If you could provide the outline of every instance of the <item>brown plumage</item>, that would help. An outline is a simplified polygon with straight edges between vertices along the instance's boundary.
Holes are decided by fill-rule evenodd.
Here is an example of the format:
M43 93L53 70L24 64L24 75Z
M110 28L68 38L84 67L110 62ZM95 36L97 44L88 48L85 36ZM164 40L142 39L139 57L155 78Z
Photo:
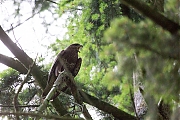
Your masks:
M47 94L48 94L52 87L55 81L59 74L59 72L65 71L63 66L59 61L58 59L61 55L61 59L65 62L64 63L69 71L70 72L71 72L74 77L78 74L81 64L82 60L81 58L78 58L78 53L80 48L82 48L82 45L75 43L77 44L72 44L64 50L61 51L56 58L53 64L49 73L48 80L46 87L43 92L42 97L45 98ZM53 99L55 99L59 94L58 90L52 98ZM67 86L63 88L63 90L67 89Z

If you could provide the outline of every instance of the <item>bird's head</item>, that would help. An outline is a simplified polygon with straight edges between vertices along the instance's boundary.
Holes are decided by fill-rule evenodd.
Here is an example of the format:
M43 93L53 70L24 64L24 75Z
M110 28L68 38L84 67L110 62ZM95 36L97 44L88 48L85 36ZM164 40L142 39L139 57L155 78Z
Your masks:
M72 49L74 49L78 52L80 52L80 50L83 46L77 43L73 44L72 43L69 47Z

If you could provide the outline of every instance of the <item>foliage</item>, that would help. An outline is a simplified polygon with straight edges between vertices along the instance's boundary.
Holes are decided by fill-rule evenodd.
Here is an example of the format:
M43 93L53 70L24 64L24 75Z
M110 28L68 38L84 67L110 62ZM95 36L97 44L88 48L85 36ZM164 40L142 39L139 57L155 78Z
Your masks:
M7 69L9 70L5 70L1 73L0 74L0 82L1 80L0 84L1 88L0 86L1 89L0 92L1 90L0 95L0 103L3 105L11 105L14 93L15 93L14 87L17 86L18 83L20 82L18 78L19 76L18 77L18 72L12 69ZM2 110L10 110L7 108L2 108Z
M69 17L69 21L67 21L67 25L68 29L66 40L58 40L57 43L52 45L52 48L59 48L55 46L61 46L67 44L78 42L84 46L80 54L83 60L82 66L80 71L76 79L80 84L83 89L89 93L99 98L112 104L114 104L120 108L131 113L133 112L132 103L130 102L130 98L127 88L128 90L127 82L121 82L126 80L118 78L119 70L116 70L117 66L117 60L115 56L117 54L112 44L108 42L103 38L103 34L106 29L110 26L110 21L118 17L122 16L122 12L119 1L104 1L98 0L100 1L91 0L93 1L72 1L60 2L60 7L59 13L62 14L66 12L71 12L71 16ZM141 20L141 17L138 17L138 14L134 15L135 12L131 9L129 13L133 21ZM118 104L124 102L124 97L126 97L126 104ZM124 93L121 94L123 88ZM121 87L125 85L126 87ZM116 99L119 97L120 99Z
M178 42L178 40L174 38L170 34L149 21L143 21L137 24L138 23L135 24L127 19L125 18L121 18L123 19L117 19L113 21L111 29L108 30L105 35L105 38L111 42L113 42L114 47L119 51L121 57L122 56L130 57L127 59L132 59L131 57L135 53L137 53L141 68L145 71L144 77L146 80L147 86L147 91L153 94L158 98L162 96L167 100L171 101L173 97L173 99L177 100L178 99L179 87L177 86L179 82L178 71L175 70L179 65L173 57L170 57L174 55L173 54L177 55L177 51L179 47ZM130 69L128 69L131 64L127 65L129 66L124 67L120 68L122 69L128 73L129 73ZM132 74L127 75L130 77L131 75ZM151 83L151 87L148 87L150 85ZM121 33L123 34L119 34L119 32ZM161 83L161 87L159 86Z
M129 90L132 83L132 73L136 68L133 55L136 54L138 58L140 67L142 72L142 78L145 85L146 95L153 95L157 103L160 97L164 98L166 102L171 102L172 99L178 101L179 87L178 88L179 80L178 82L179 77L178 72L179 64L177 60L178 58L179 43L178 39L149 20L139 15L131 9L123 9L121 2L113 0L114 1L100 1L102 0L82 1L69 1L65 3L61 2L59 13L62 14L70 11L71 15L67 24L68 29L67 36L68 36L65 41L58 41L61 43L72 43L77 42L85 45L80 54L83 60L83 63L79 74L76 79L83 84L83 89L88 92L106 101L119 107L128 112L132 113L133 111ZM171 6L173 2L167 1L165 5L165 14L169 15L169 12L173 11L178 12ZM112 90L117 88L118 93ZM129 19L122 16L127 16ZM108 90L111 93L108 95Z
M13 111L14 108L12 107L13 103L14 95L15 95L17 90L19 87L19 86L23 80L23 75L19 74L18 72L13 69L9 68L10 69L5 70L1 73L0 74L0 87L1 91L0 98L0 104L6 106L1 108L2 111ZM20 92L18 99L19 105L28 105L32 100L37 92L37 88L36 88L33 86L32 85L33 82L31 80L33 79L30 77L28 78L30 83L28 83L28 88L25 89ZM29 109L30 111L30 108Z
M156 105L161 97L167 103L171 104L173 102L179 103L179 95L180 89L178 85L180 77L179 72L180 63L179 62L179 40L178 36L173 35L163 29L145 17L140 15L131 8L128 7L117 0L88 0L84 1L78 0L63 0L65 1L60 1L58 11L60 16L64 14L69 15L66 24L68 31L63 40L55 40L57 41L48 47L57 53L72 43L79 43L84 46L79 55L83 60L81 68L75 79L79 87L80 87L89 94L109 103L130 114L135 115L133 102L131 97L130 89L132 86L132 80L133 72L137 69L137 65L141 71L141 79L144 85L145 85L144 96L151 97L155 100ZM0 74L1 81L0 86L2 88L12 88L10 92L5 92L11 94L7 96L12 99L16 88L22 80L22 77L16 72L12 70L8 70ZM19 96L19 104L27 104L32 102L36 103L38 101L34 97L38 90L34 85L29 85L29 83L27 88L22 90L22 92ZM164 14L172 19L178 20L178 18L175 14L179 11L172 6L177 3L174 1L166 1L164 8L165 8ZM74 101L71 96L64 96L62 93L59 97L69 111L76 109L73 105ZM113 119L113 116L103 112L104 111L96 110L102 115L103 119ZM40 8L40 12L48 8L49 4L42 4L45 6L41 8L39 3L40 1L34 1L38 4L34 5ZM55 113L51 105L45 113ZM1 104L7 104L6 99L2 97ZM136 55L138 60L138 66L134 59L134 55ZM50 67L49 64L45 68L45 73L47 72L46 69ZM28 81L32 80L31 76ZM79 119L79 112L77 115ZM40 59L42 62L44 59Z
M8 87L14 87L11 85L15 85L13 84L20 82L19 78L18 80L19 76L18 72L12 69L6 69L8 70L4 70L1 74L0 72L1 85L0 83L1 88L6 89L10 88Z

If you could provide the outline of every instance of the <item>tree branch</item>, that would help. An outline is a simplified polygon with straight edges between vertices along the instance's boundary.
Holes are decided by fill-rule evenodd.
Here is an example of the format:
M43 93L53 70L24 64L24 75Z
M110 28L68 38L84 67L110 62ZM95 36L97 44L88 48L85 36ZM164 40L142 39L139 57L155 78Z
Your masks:
M22 50L14 43L4 31L0 25L0 38L1 40L7 47L15 56L26 68L27 70L29 67L33 62L33 60ZM37 66L33 66L36 67L33 69L37 68ZM37 72L40 72L38 69Z
M37 113L39 114L33 113L22 113L8 112L0 112L0 116L9 115L20 115L25 116L38 117L49 119L54 119L58 120L56 119L61 120L84 120L82 119L68 118L64 117L60 117L56 115L45 115L41 114Z
M81 90L80 89L80 93L82 98L84 102L96 107L97 108L100 110L101 110L107 113L112 115L116 118L119 118L121 120L137 120L137 118L117 108L113 106L106 102L102 101L99 99L93 96L92 96L85 92Z
M14 97L14 106L15 112L19 112L19 111L18 102L19 104L18 100L18 96L22 89L24 85L28 80L28 78L32 70L33 65L34 67L35 62L35 60L32 65L31 65L25 78L21 84L17 92ZM19 120L20 120L19 115L16 115L16 119Z
M134 8L141 13L148 17L153 21L168 31L173 34L177 33L178 31L179 29L180 31L180 25L169 19L157 11L158 10L153 9L149 6L144 3L144 2L136 0L120 0L120 1L128 6L130 6Z
M11 27L10 29L6 30L6 32L9 32L15 28L21 25L29 20L35 16L35 15L40 13L42 11L37 11L39 12L35 13L22 22L21 22L16 25Z
M25 107L39 107L41 105L18 105L16 106L20 108ZM0 105L0 107L14 107L14 105Z
M20 72L21 73L26 74L27 73L27 69L17 60L14 59L14 58L6 56L2 54L0 54L0 63L1 63L8 66L9 67L10 67Z
M21 63L27 70L31 64L32 66L33 61L29 56L14 43L5 32L0 25L0 38L1 40L15 56ZM32 72L31 72L36 81L42 89L44 89L46 85L47 78L43 76L45 75L44 74L36 64L35 64L32 69ZM52 103L54 107L58 113L58 114L62 115L67 114L67 111L63 106L62 102L61 102L57 99L52 102Z

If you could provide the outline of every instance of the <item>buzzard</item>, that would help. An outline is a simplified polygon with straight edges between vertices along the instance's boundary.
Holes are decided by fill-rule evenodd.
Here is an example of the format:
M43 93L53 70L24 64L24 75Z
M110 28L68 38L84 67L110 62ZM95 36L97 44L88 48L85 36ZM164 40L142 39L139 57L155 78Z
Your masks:
M59 61L60 60L58 60L61 55L61 58L69 71L74 77L78 74L81 64L82 60L81 58L78 58L78 53L81 47L82 48L83 46L77 43L74 44L72 44L66 48L67 49L61 51L57 56L53 64L52 65L51 69L49 73L48 80L46 87L43 92L42 97L45 98L47 94L48 94L52 87L54 83L60 72L64 71L65 70L63 66ZM60 93L59 94L58 90L52 98L53 99L55 99ZM67 86L63 88L62 91L65 91L67 88Z

